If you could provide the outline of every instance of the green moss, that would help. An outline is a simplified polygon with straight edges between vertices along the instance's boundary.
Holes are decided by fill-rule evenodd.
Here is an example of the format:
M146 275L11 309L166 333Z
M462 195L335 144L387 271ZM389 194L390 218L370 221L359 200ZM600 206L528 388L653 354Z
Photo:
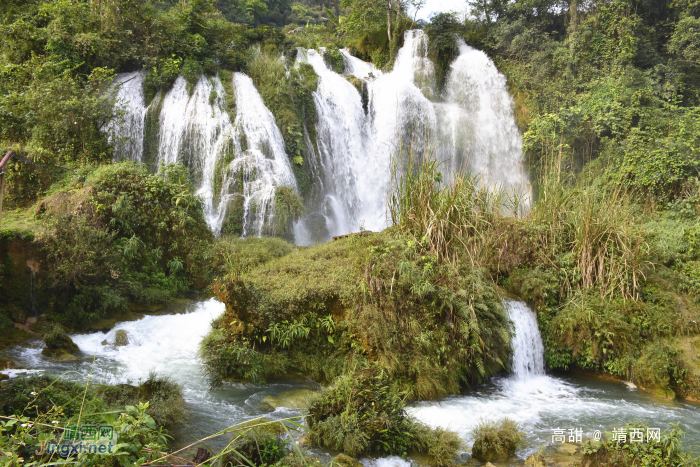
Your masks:
M472 456L477 459L483 462L506 460L514 455L516 450L523 445L524 433L515 421L506 418L498 422L488 421L481 421L472 431L472 435L474 439L472 450Z
M233 73L228 70L220 70L219 73L221 82L225 93L224 96L225 110L227 113L231 122L235 122L236 114L236 98L233 86Z
M312 179L309 161L305 160L307 149L304 134L305 125L312 141L316 141L315 134L316 112L312 94L316 89L318 82L318 78L309 64L301 64L290 71L289 76L283 63L274 55L259 51L254 51L249 64L249 73L255 84L266 106L273 114L285 142L285 151L291 161L301 195L306 198L310 194Z
M156 172L158 163L158 154L160 142L160 116L164 100L164 93L157 93L153 99L146 114L144 129L144 143L142 159L143 164L152 172Z
M331 45L327 47L323 53L323 57L326 64L330 69L337 73L342 74L345 67L343 57L339 49L336 45Z
M454 464L454 459L462 444L456 433L431 429L410 419L405 413L405 395L396 393L386 379L369 371L364 371L342 377L311 401L306 421L310 429L309 437L313 444L344 452L353 457L372 455L397 455L405 457L410 453L423 453L429 456L429 466L448 466Z
M292 188L279 186L275 190L275 204L274 227L274 235L290 241L294 241L293 224L304 214L304 206L300 197L296 194Z
M196 84L203 74L203 70L202 66L198 60L190 58L186 58L184 62L181 69L181 73L187 82L187 89L189 94L191 95L193 91Z

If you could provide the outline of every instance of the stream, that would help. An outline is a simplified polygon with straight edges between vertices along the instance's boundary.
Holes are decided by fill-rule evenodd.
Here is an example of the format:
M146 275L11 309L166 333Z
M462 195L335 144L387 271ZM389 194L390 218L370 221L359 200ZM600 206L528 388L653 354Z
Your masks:
M281 419L301 415L298 401L311 391L321 387L309 379L269 381L265 388L252 383L225 382L222 388L212 390L197 354L199 343L209 330L211 323L226 307L215 299L200 302L191 302L182 314L148 315L136 321L118 323L109 333L74 334L70 336L82 351L78 361L59 362L41 357L42 342L35 340L14 348L5 354L28 369L45 371L83 382L92 372L92 381L112 384L123 383L140 384L152 371L169 376L182 386L189 418L175 433L176 445L183 446L234 424L260 416L270 419ZM688 450L700 452L700 406L682 401L666 401L620 383L568 374L545 373L542 344L534 312L520 302L505 301L515 328L513 370L509 376L495 378L460 395L448 397L439 402L419 402L408 408L409 413L425 424L456 430L471 447L470 430L481 420L497 420L507 416L521 423L526 433L527 447L516 453L521 459L537 451L540 446L552 445L553 429L564 429L568 439L569 429L582 429L584 441L591 438L595 430L605 431L637 421L662 430L677 422L685 432L684 447ZM113 342L116 330L127 331L129 343L124 346L102 345L103 341ZM365 464L386 466L406 463L396 457ZM224 446L228 441L220 438L207 443L212 448ZM290 400L292 407L275 406Z

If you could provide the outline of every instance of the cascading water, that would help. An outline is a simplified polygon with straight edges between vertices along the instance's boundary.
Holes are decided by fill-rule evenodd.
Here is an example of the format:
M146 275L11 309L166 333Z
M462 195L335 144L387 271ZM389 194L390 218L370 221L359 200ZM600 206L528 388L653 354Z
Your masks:
M537 376L544 375L545 371L544 366L544 347L538 327L537 320L535 313L528 307L524 303L516 301L506 301L505 304L511 320L514 324L515 334L512 340L513 351L512 372L517 379L527 379Z
M115 96L118 102L116 110L124 114L120 121L109 122L107 132L110 136L110 140L114 143L114 160L128 159L138 162L142 162L145 119L147 110L143 92L144 72L121 73L115 77L114 85L117 89Z
M265 402L267 395L285 401L285 394L303 393L319 388L313 382L301 380L269 381L265 388L252 383L225 382L223 388L211 390L197 354L199 343L210 328L210 322L224 311L224 304L213 300L190 304L184 313L145 317L137 321L118 323L112 331L70 336L82 351L77 361L58 361L41 356L42 342L34 341L4 352L6 356L29 368L83 381L89 374L94 382L139 384L153 370L162 375L169 375L183 387L183 394L189 414L187 425L175 433L180 442L191 443L191 436L202 438L234 424L258 416L274 419L300 415L300 411L284 403L273 410ZM585 441L596 430L609 430L633 421L644 420L652 427L667 428L669 423L680 423L686 434L684 444L692 446L700 441L700 421L697 416L697 407L688 403L660 401L622 384L568 375L557 377L545 375L543 371L541 346L534 314L524 303L507 301L506 306L515 325L513 372L512 376L496 378L461 395L448 397L439 402L430 401L415 404L408 410L411 415L426 424L456 431L470 444L470 430L482 420L497 420L507 417L522 423L528 447L517 454L523 457L552 442L552 429L583 428ZM368 467L410 467L407 461L396 457L362 461ZM130 343L121 347L113 346L117 329L126 331ZM216 439L207 443L218 447L227 444L228 440ZM22 370L1 370L13 377Z
M440 402L423 402L415 404L407 412L430 426L447 428L458 432L469 446L473 441L471 430L483 420L499 420L507 417L520 423L526 435L527 447L518 453L521 458L537 452L539 446L552 444L553 429L563 429L568 436L569 429L583 429L583 440L591 439L595 430L604 431L623 426L627 423L641 420L663 430L671 423L680 422L686 432L686 439L700 439L700 424L695 416L697 408L687 403L667 403L656 400L622 384L577 377L572 375L550 376L544 372L544 350L535 314L525 303L507 300L504 304L514 325L513 356L510 376L496 378L462 395L449 397Z
M409 145L417 157L423 156L428 141L443 164L446 182L454 171L466 169L480 175L483 184L528 192L528 183L522 169L521 141L513 115L513 102L507 91L505 80L485 54L459 41L459 55L451 66L442 92L437 88L433 63L427 58L428 40L422 30L407 31L391 72L385 74L342 50L345 76L330 71L319 52L299 50L298 60L311 64L320 80L313 98L317 109L316 140L311 142L305 127L307 157L317 186L307 200L308 217L294 227L298 243L308 244L361 229L380 230L387 226L386 199L391 185L392 161L400 147L403 154ZM217 77L201 77L191 90L181 75L165 95L157 95L146 108L143 90L144 72L119 75L114 83L125 114L122 122L110 125L109 133L115 142L115 158L127 158L152 165L181 161L190 168L204 203L208 223L216 233L225 230L242 235L263 235L274 217L274 194L277 186L297 187L279 128L249 78L239 73L234 74L236 117L225 112L225 88ZM156 125L148 125L152 113Z
M241 235L263 235L274 218L274 200L276 186L287 186L297 189L290 163L284 151L284 141L271 113L265 106L250 78L240 73L234 73L232 86L237 106L234 122L224 109L226 92L218 76L209 78L202 75L190 93L185 79L180 75L165 96L156 96L146 108L143 91L143 72L118 75L115 83L120 104L125 113L122 122L112 124L109 129L110 137L116 139L115 158L125 158L144 163L144 147L155 138L155 164L181 162L191 169L200 196L203 200L207 223L217 235L227 222L241 225L232 231ZM157 122L155 135L147 135L146 124L151 108Z
M450 171L466 169L480 176L483 184L492 187L496 186L527 194L529 187L522 163L522 141L513 114L513 100L507 90L506 80L485 53L469 46L459 38L459 55L451 65L443 93L443 103L435 105L438 118L438 159L447 161Z
M114 329L106 333L100 332L70 336L82 351L77 361L60 361L44 358L41 354L43 344L39 341L29 342L27 347L16 347L4 355L36 371L45 371L82 382L89 376L93 384L108 384L127 383L137 385L145 381L152 371L162 377L167 376L182 387L188 418L186 426L182 426L173 434L182 443L189 444L194 436L200 438L211 435L224 428L261 415L270 420L300 415L299 408L283 407L272 408L264 402L265 397L284 397L285 393L306 393L319 387L314 383L302 380L270 381L266 388L254 383L225 383L220 389L211 389L198 355L199 344L211 327L211 322L225 310L225 305L213 299L205 302L191 303L182 313L156 316L147 316L137 321L117 323ZM122 346L113 346L117 330L126 331L129 344ZM210 440L207 444L220 448L229 443L229 438L222 437ZM15 376L19 371L5 373Z
M386 227L386 198L391 187L392 161L400 147L404 156L410 146L414 157L422 157L426 152L426 143L430 144L438 161L442 161L446 182L454 171L467 170L479 175L482 185L525 193L529 191L527 177L523 174L521 144L513 112L513 101L508 93L505 80L485 54L470 47L460 40L458 57L451 66L442 94L437 88L434 66L427 57L428 39L422 30L405 32L404 45L399 51L392 72L384 73L342 50L346 76L338 75L327 67L319 53L301 50L297 60L310 62L320 79L319 86L314 95L318 116L317 143L323 165L324 201L321 208L332 235L356 231L362 226L371 230L380 230ZM363 106L363 96L346 78L350 75L362 79L367 101ZM297 236L303 229L296 228Z

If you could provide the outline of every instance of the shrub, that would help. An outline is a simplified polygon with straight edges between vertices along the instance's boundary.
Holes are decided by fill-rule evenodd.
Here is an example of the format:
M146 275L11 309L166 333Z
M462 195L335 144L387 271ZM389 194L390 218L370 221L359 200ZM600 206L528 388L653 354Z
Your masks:
M152 371L145 382L138 386L123 384L112 386L101 386L95 389L96 393L111 407L122 408L128 406L136 406L140 403L148 403L147 414L152 417L157 426L162 427L167 430L171 430L177 425L182 423L186 415L182 393L182 388L168 376L160 376Z
M181 72L187 83L188 92L191 94L195 86L199 80L203 73L203 69L199 61L191 58L186 58L182 66Z
M472 456L479 460L486 462L493 460L505 460L514 455L517 448L521 447L523 441L524 435L518 423L505 417L504 419L498 422L490 421L482 421L472 430L471 434L474 439L474 443L472 449Z
M69 353L79 351L78 347L67 334L65 329L60 324L54 323L50 323L44 326L43 333L44 331L43 341L46 345L47 349L52 350L63 350Z
M406 457L409 452L424 453L429 455L431 466L452 466L454 457L461 447L461 442L456 434L440 429L434 430L410 420L405 413L406 394L396 393L388 383L386 376L366 370L339 378L333 385L310 402L306 420L311 431L309 435L311 441L321 446L342 451L353 457L357 457L374 453L385 455L398 455Z
M323 57L326 64L330 69L337 73L343 73L345 67L342 54L336 45L329 45L323 53Z
M285 430L281 424L263 419L256 419L237 426L233 433L235 437L230 447L230 451L222 456L221 466L227 467L250 466L250 465L261 466L275 465L290 452Z

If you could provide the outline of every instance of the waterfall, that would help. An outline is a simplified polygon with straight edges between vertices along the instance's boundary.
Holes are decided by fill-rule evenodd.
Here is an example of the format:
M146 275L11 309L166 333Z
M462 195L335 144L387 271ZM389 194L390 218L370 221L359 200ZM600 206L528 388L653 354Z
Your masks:
M315 185L306 199L307 216L293 227L299 244L310 244L363 228L376 231L386 228L386 200L391 188L392 162L398 150L411 146L416 157L424 156L429 141L447 183L456 171L467 170L479 175L482 185L529 194L529 185L522 166L521 140L513 114L513 101L507 91L506 80L486 55L458 39L459 55L451 65L442 90L438 88L434 64L428 58L428 39L422 30L406 31L392 71L383 72L342 50L345 71L341 75L329 69L318 51L300 49L296 61L310 63L320 80L313 96L317 114L315 133L304 127L308 172ZM158 94L147 108L143 92L144 72L117 75L115 84L124 119L109 126L109 137L115 144L115 159L127 158L154 167L159 163L181 162L191 169L198 193L203 200L207 220L214 233L226 232L244 236L272 234L275 190L280 186L296 187L295 179L280 131L270 110L266 108L250 78L241 73L233 73L235 111L227 107L226 88L219 78L202 76L191 89L181 75L166 94ZM308 133L316 135L313 142Z
M391 182L392 161L399 145L403 151L410 145L416 158L426 153L425 143L429 140L448 182L455 171L468 170L479 175L482 185L525 193L529 192L529 185L522 167L521 141L513 114L513 101L507 91L506 81L486 55L459 40L459 55L451 66L442 92L438 89L434 66L428 58L428 39L422 30L405 31L403 47L399 50L393 69L385 74L342 49L345 71L343 76L329 70L318 52L301 50L297 60L310 63L319 77L319 86L314 95L318 118L317 143L323 170L324 197L320 207L311 209L313 215L323 214L330 234L335 235L359 230L362 226L371 230L381 230L387 226L386 201ZM302 221L294 230L306 245L308 236ZM364 105L361 90L349 81L362 79L367 101Z
M529 191L528 181L522 165L522 141L513 114L513 100L507 90L506 80L485 53L469 46L459 38L459 55L451 65L443 93L443 103L436 105L438 120L439 159L448 161L450 171L466 168L479 175L483 184L523 192Z
M121 120L109 122L107 131L110 142L114 143L114 160L130 159L138 162L142 162L145 119L147 109L143 92L144 72L138 72L119 74L115 77L113 86L117 88L115 96L117 100L116 111L123 113Z
M290 164L284 150L284 141L271 113L264 105L260 96L249 77L239 73L234 73L232 85L237 105L234 121L225 109L225 89L218 76L212 77L201 76L190 92L186 80L180 75L166 95L157 95L147 108L143 91L144 73L118 74L115 80L120 109L124 111L123 120L110 125L108 134L115 142L115 160L123 158L145 163L144 148L152 139L155 143L154 165L181 162L191 169L197 193L203 200L206 219L211 229L218 235L225 226L238 235L263 235L274 218L274 199L276 186L297 187ZM154 134L149 134L146 128L149 112L153 113L156 124Z
M366 196L373 193L361 190L358 186L359 179L362 175L362 165L367 162L367 155L365 127L365 114L362 106L361 97L356 88L344 77L328 69L321 55L314 50L299 55L299 61L306 61L312 66L319 78L318 90L313 95L318 117L316 126L318 151L323 169L322 182L324 187L320 209L325 218L329 235L338 235L347 233L359 225L363 207L368 203Z
M228 201L243 196L243 236L264 234L265 222L274 218L273 208L276 186L289 186L296 187L294 176L285 150L284 141L271 112L265 106L251 79L242 73L234 73L234 82L237 106L235 125L239 132L240 138L234 138L234 157L228 168L225 176L223 190L232 194L224 195ZM244 180L242 193L233 192L239 180Z
M519 301L506 300L504 303L510 317L514 324L515 331L515 335L512 341L513 345L513 351L512 372L515 378L521 380L526 380L536 376L544 375L544 348L537 322L537 318L534 312L525 304Z

